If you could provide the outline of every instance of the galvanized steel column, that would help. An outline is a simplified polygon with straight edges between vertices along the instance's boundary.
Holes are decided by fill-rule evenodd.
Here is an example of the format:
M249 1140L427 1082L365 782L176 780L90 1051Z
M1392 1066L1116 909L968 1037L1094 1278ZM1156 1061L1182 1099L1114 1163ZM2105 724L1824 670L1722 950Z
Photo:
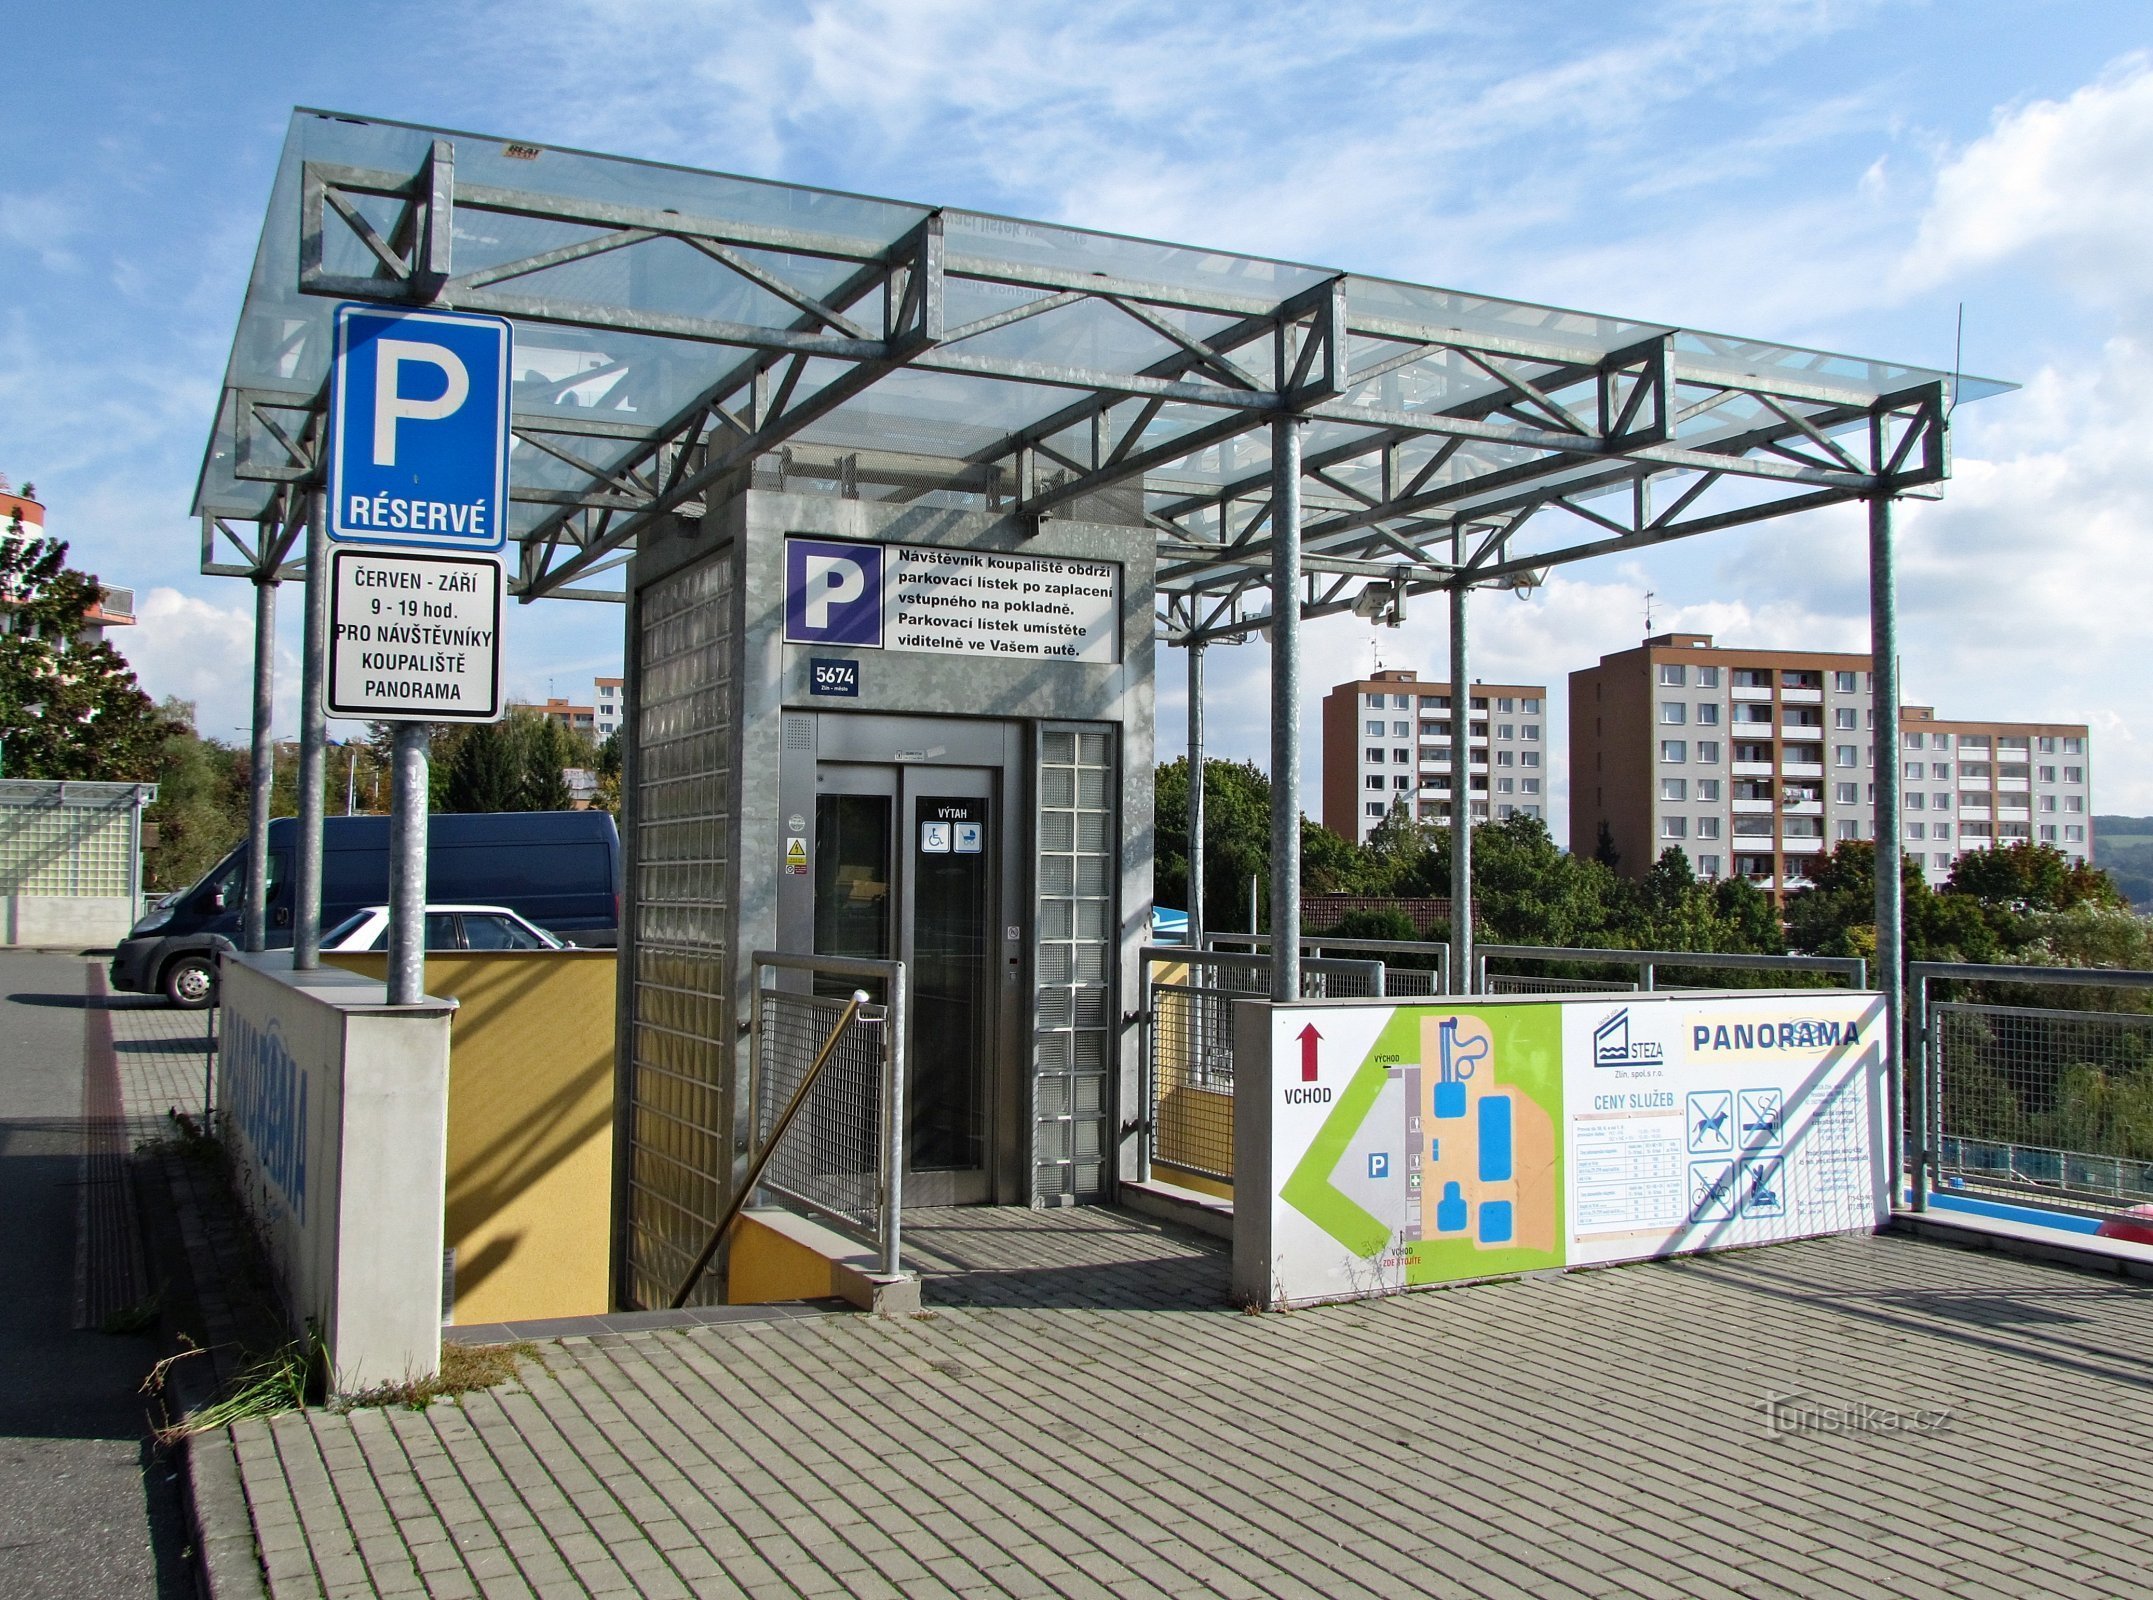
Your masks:
M1281 416L1272 423L1271 716L1271 997L1275 1002L1299 998L1300 850L1298 793L1300 777L1299 723L1300 705L1301 494L1303 419Z
M1450 938L1451 987L1454 994L1471 994L1473 987L1470 749L1471 704L1467 626L1468 587L1461 577L1449 589L1450 624L1452 845Z
M293 915L294 968L307 969L318 966L322 880L326 722L323 693L326 664L326 617L330 582L325 491L316 488L309 498L304 612L298 784L298 828Z
M273 709L277 579L258 576L255 580L256 594L248 848L242 935L242 949L256 954L266 948L267 915L268 829L271 815L274 774Z
M430 725L420 721L396 724L392 761L392 809L390 851L390 915L387 1001L393 1005L414 1004L423 998L426 885L427 881Z
M1895 540L1891 497L1881 492L1868 500L1872 666L1876 786L1874 859L1877 980L1884 999L1889 1138L1892 1202L1896 1207L1905 1149L1906 1072L1904 1026L1904 888L1901 872L1901 776Z
M1192 949L1202 949L1204 932L1203 893L1205 857L1203 840L1205 803L1203 701L1204 643L1193 640L1187 645L1187 758L1189 770L1186 821L1188 838L1187 859L1188 884L1186 945Z

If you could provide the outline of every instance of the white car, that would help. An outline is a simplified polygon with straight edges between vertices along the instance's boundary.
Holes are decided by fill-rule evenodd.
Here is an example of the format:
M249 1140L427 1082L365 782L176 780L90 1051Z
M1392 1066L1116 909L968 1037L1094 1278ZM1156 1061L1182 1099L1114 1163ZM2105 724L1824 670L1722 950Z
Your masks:
M428 905L425 917L425 949L429 951L469 950L474 951L551 949L569 948L564 942L509 910L496 905ZM321 935L320 949L326 952L384 951L388 948L389 908L375 905L358 911Z

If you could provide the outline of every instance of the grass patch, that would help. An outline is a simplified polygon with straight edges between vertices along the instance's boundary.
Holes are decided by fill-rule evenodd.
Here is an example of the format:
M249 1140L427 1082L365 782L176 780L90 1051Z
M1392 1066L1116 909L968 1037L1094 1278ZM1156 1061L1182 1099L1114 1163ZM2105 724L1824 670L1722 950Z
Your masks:
M441 1347L439 1371L427 1377L384 1384L340 1398L335 1405L337 1410L397 1406L421 1411L439 1400L460 1398L464 1394L490 1389L517 1378L523 1360L543 1364L536 1346L526 1340L513 1343L476 1345L446 1342Z
M321 1347L317 1340L293 1341L241 1368L220 1396L176 1422L155 1430L157 1441L168 1445L190 1436L249 1420L263 1419L304 1408L319 1389ZM208 1353L197 1345L158 1362L142 1385L143 1392L161 1396L169 1369L177 1362Z

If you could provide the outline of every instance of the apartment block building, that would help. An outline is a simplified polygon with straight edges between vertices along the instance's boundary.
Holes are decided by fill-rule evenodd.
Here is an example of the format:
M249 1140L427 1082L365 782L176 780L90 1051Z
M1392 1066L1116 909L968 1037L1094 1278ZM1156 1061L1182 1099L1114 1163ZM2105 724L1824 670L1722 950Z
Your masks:
M1417 820L1447 824L1452 815L1451 752L1455 714L1450 683L1422 681L1412 670L1378 669L1365 678L1334 686L1322 702L1322 821L1333 833L1362 843L1394 806L1403 805ZM1474 683L1465 714L1471 820L1501 820L1516 814L1545 817L1546 686Z
M594 731L598 739L602 741L617 732L621 726L624 714L623 678L619 677L595 677L594 682Z
M1570 675L1571 848L1586 853L1611 843L1619 871L1638 876L1669 846L1680 846L1703 878L1738 875L1774 892L1806 886L1810 863L1840 840L1875 838L1876 766L1871 660L1864 654L1716 647L1710 635L1670 633ZM1929 707L1903 708L1904 846L1934 884L1946 879L1959 850L2035 837L2084 859L2090 846L2085 726L1938 721Z
M2093 859L2090 732L2085 724L1966 721L1937 718L1931 706L1902 707L1902 839L1905 852L1922 857L1931 882L1942 881L1959 852L2029 840L2052 845L2080 863Z

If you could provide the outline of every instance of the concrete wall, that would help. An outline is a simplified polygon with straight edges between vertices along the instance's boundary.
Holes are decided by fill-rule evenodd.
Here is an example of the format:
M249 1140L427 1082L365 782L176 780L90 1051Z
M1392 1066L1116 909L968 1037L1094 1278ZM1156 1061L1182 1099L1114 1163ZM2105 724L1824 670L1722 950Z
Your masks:
M427 957L425 992L457 1003L451 1027L446 1142L444 1244L455 1256L451 1324L472 1325L602 1313L610 1309L609 1264L613 1170L615 954L610 951L438 953ZM386 955L360 954L324 958L371 977L385 976Z
M450 1010L443 1001L390 1009L382 984L333 967L294 973L288 951L252 957L227 956L222 964L217 1129L229 1152L236 1189L261 1239L295 1335L321 1339L335 1390L350 1392L432 1373L438 1365Z
M10 946L80 947L111 946L126 937L139 913L133 896L53 896L8 894L1 898L0 921L4 921L5 943Z

